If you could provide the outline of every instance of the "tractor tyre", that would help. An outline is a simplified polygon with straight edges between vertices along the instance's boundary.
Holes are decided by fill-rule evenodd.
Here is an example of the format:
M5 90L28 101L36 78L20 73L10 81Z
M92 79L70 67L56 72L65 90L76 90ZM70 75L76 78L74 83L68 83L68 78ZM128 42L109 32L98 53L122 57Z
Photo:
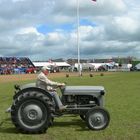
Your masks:
M51 118L51 114L54 110L53 109L53 105L49 98L50 97L48 97L42 93L37 91L29 91L19 95L19 97L15 99L13 104L11 108L11 118L13 123L20 132L30 134L45 133L49 126L49 125Z
M110 116L108 112L108 111L103 108L99 107L95 107L91 109L87 112L87 113L85 117L86 122L89 129L94 130L102 130L106 128L109 124L110 120Z

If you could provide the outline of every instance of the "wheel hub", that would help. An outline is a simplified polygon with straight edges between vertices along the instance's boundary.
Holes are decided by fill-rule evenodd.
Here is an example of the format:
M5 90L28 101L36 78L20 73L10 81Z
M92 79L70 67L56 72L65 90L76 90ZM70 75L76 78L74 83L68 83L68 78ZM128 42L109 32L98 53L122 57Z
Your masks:
M35 120L41 120L41 119L43 115L43 113L40 107L36 105L32 104L33 105L28 105L24 108L23 112L25 117L30 120L32 121Z
M29 119L34 120L36 119L38 114L37 114L36 110L30 110L28 114L27 115Z
M89 119L91 126L92 126L96 129L98 129L102 128L105 124L105 122L106 124L105 119L102 113L99 112L95 112L97 113L92 114Z
M98 115L95 119L96 122L101 123L101 117L99 116Z
M95 113L91 118L92 123L94 123L96 125L102 124L104 120L103 116L101 116L103 115L99 113Z

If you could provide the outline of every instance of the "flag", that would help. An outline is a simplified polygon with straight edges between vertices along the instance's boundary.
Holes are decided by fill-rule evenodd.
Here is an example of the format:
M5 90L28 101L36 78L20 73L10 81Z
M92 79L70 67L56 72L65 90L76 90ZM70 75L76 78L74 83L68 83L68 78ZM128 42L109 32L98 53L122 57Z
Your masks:
M51 59L49 59L49 63L53 63Z

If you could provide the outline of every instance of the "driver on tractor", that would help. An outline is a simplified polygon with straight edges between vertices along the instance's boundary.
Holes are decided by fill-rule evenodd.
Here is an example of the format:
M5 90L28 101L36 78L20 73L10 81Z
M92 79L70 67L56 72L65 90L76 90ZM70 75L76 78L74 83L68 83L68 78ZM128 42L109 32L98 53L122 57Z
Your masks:
M55 88L61 86L65 86L65 83L60 83L49 80L47 76L49 73L50 68L46 66L42 67L41 71L37 77L36 84L37 87L40 88L45 89L43 90L49 91L54 98L55 102L58 107L58 108L60 111L65 110L67 106L64 106L61 101L57 93Z

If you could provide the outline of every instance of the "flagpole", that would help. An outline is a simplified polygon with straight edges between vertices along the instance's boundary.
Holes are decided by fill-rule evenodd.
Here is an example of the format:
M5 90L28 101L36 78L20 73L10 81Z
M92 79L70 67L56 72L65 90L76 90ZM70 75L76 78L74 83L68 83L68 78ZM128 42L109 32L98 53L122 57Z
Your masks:
M80 59L80 42L79 44L80 39L79 28L80 24L79 11L80 7L79 9L79 0L77 0L77 43L78 57L78 69L79 75L80 77L82 73L81 72ZM98 0L91 0L95 2Z
M80 50L79 39L80 38L79 34L80 36L79 31L79 24L80 26L79 19L79 0L77 0L77 43L78 57L78 68L79 76L81 76L81 72L80 63Z

